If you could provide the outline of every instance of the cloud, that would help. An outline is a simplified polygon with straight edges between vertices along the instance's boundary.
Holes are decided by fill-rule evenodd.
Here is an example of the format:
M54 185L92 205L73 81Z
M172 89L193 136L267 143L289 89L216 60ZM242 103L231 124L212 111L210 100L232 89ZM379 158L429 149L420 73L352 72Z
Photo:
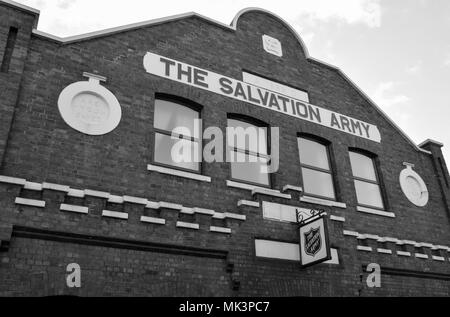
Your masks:
M57 7L63 9L67 9L71 6L76 2L78 1L76 0L58 0L57 3Z
M422 67L422 61L418 61L417 63L411 66L407 67L406 72L412 74L418 73L421 69Z
M411 100L406 95L400 94L391 94L397 83L391 82L383 82L378 85L373 94L373 98L375 102L379 105L383 107L391 107L395 105L403 104Z
M336 20L350 24L362 23L372 28L381 26L381 9L380 0L351 0L341 1L331 0L299 1L297 0L297 6L300 11L299 20L303 23L305 22L313 26L318 21L325 21Z
M447 57L444 61L444 66L449 67L450 67L450 55L448 56Z

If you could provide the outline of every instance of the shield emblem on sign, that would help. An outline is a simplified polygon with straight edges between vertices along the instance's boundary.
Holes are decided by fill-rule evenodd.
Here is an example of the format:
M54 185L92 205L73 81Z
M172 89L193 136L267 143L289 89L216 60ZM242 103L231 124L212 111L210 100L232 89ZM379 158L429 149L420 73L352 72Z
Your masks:
M320 232L320 227L316 228L311 228L310 232L304 233L304 247L305 253L311 256L315 256L319 251L321 248L322 244Z

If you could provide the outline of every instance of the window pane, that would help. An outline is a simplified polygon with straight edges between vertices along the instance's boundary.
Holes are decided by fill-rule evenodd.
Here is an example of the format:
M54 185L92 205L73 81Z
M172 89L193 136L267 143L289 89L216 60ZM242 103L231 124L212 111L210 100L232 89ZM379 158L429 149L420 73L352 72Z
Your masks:
M304 190L306 194L311 194L325 197L335 199L334 188L331 174L310 169L306 168L302 168L303 184Z
M188 128L190 131L190 136L198 138L201 127L198 127L196 131L194 128L194 119L199 119L199 113L185 106L169 101L156 99L155 102L154 127L162 130L171 131L175 128L184 127Z
M155 133L155 162L192 170L197 171L199 170L199 162L195 162L201 160L200 146L198 142L194 142L182 139L172 139L171 136ZM174 155L172 158L172 149L174 149L173 153ZM195 153L197 153L197 158L195 154Z
M232 119L228 119L228 127L236 129L237 128L243 128L244 130L239 134L237 129L234 134L231 129L229 132L231 133L227 133L227 144L243 150L248 150L254 152L254 153L267 154L267 127L259 127L246 122Z
M358 203L361 204L375 207L380 208L384 208L384 207L379 186L375 184L355 180L355 186L357 197Z
M376 177L375 170L372 158L369 157L358 153L353 152L349 152L350 157L353 176L374 181L376 181Z
M302 164L306 164L312 166L329 170L329 165L328 158L327 147L317 142L302 138L298 138L298 145L299 149L300 161Z
M256 157L241 153L232 152L231 173L233 179L243 180L244 181L256 183L264 185L269 185L269 174L261 172L261 167L267 164L268 160L266 159Z

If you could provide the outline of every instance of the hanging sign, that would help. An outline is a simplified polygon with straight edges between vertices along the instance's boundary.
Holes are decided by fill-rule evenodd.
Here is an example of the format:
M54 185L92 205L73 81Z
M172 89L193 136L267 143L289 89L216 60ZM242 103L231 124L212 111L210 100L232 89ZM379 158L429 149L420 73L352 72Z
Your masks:
M305 267L327 261L331 259L331 253L329 243L326 221L324 216L321 216L313 220L304 222L300 224L300 256L301 266Z
M145 68L148 73L164 78L185 84L255 105L263 108L268 109L340 131L377 142L381 142L380 132L376 126L323 108L312 105L304 101L299 100L292 96L286 95L247 83L168 58L149 52L145 56L143 62Z

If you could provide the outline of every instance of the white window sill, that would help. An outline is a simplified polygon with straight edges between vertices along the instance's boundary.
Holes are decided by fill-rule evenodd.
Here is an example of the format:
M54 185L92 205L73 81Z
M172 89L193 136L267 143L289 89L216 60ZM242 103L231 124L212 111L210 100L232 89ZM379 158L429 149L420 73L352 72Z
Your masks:
M260 188L254 188L252 191L252 195L259 194L260 194L277 197L279 198L292 199L292 196L289 194L284 194L279 191L275 190Z
M360 206L356 206L358 207L356 208L358 212L366 213L376 215L392 218L395 218L395 214L391 212L389 212L378 210Z
M397 253L396 251L397 255L403 256L407 256L410 257L411 255L411 253L410 252L402 251L397 251Z
M427 259L429 258L428 255L420 253L415 253L415 257L422 259Z
M28 199L18 197L15 199L15 203L19 205L23 205L35 207L44 208L46 204L45 201L38 200Z
M432 259L438 261L445 261L445 258L440 256L432 256Z
M159 173L171 175L190 179L206 182L211 182L211 177L206 176L188 172L178 170L154 165L148 164L147 169L150 171L159 172Z
M345 203L338 202L314 197L306 196L302 196L304 197L300 197L300 201L315 204L329 206L341 208L345 209L347 207Z
M244 183L228 180L227 179L226 184L229 187L241 189L250 190L250 191L256 188L264 189L266 188L262 187L251 185Z
M61 204L60 209L62 211L73 212L75 213L88 214L88 207L72 205L65 204Z
M285 192L289 190L294 191L300 192L301 193L303 192L303 188L301 187L290 185L285 185L282 190L282 192Z

